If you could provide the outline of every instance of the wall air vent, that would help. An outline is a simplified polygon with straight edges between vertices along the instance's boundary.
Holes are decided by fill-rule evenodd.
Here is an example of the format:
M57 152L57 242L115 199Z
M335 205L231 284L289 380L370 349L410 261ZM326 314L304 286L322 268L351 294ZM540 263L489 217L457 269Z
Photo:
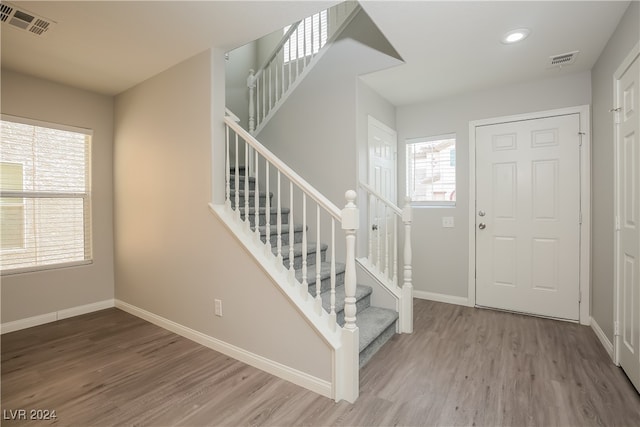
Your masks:
M54 21L34 14L7 2L3 2L0 6L0 21L15 28L26 31L39 36L44 35L55 23Z
M548 68L554 67L558 67L560 68L567 65L571 65L575 62L576 58L580 51L574 51L562 54L550 56L547 64Z

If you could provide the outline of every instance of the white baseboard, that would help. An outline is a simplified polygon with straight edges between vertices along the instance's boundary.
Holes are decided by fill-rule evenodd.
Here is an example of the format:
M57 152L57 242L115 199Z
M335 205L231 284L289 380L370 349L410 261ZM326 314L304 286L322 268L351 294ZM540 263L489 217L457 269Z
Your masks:
M614 359L614 352L613 345L599 325L593 317L591 317L591 327L605 349L613 361Z
M416 298L434 301L457 305L468 306L472 306L469 302L468 298L437 293L417 290L414 287L413 294L414 298Z
M114 307L114 300L112 299L97 302L58 311L35 316L1 324L0 334L8 333L60 320L109 308Z
M133 315L191 340L261 370L317 393L326 397L332 398L332 384L328 381L313 376L277 362L199 332L125 302L115 299L115 306Z

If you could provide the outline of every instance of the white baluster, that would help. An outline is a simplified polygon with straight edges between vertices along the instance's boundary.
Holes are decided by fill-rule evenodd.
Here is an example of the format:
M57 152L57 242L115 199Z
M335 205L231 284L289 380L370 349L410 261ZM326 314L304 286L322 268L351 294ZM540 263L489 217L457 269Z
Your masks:
M331 252L330 269L330 325L335 331L337 323L337 316L335 311L336 295L335 286L336 288L336 274L335 251L335 218L331 217L331 245L330 250Z
M284 95L285 89L285 69L284 56L283 58L283 62L281 66L281 90L280 97L281 99Z
M405 333L409 333L413 332L413 298L412 275L412 260L411 237L412 210L410 196L405 199L405 205L402 212L402 219L404 226L404 267L403 276L402 299L402 308L400 326L400 332Z
M289 207L290 210L289 215L289 233L294 229L294 218L293 214L294 210L294 189L293 184L294 183L290 182L289 187L290 200ZM292 283L295 279L294 256L294 247L290 240L289 245L289 273Z
M230 160L230 155L229 150L230 152L229 131L229 126L226 126L225 147L226 152L225 155L225 174L226 178L225 189L225 205L228 210L232 209L231 208L230 193L230 167L231 169Z
M244 218L245 227L248 231L250 227L249 199L250 195L249 186L249 154L250 148L249 144L245 140L244 153L244 161L245 165L244 170Z
M269 214L265 214L265 234L266 236L265 245L267 255L272 256L270 237L271 233L270 215L270 204L269 195L270 187L269 164L268 160L265 164L265 185L266 189L265 202L265 212Z
M374 231L373 228L373 224L375 221L374 217L375 213L374 206L374 202L375 200L372 194L367 191L368 203L368 228L366 232L367 233L368 247L368 260L370 264L373 264L373 242L374 240L372 235Z
M319 315L322 308L321 291L321 262L322 264L321 255L321 235L320 230L321 226L320 215L320 205L316 205L317 209L316 210L316 283L316 309Z
M263 69L262 76L262 116L261 123L263 122L267 113L266 108L266 93L269 89L266 84L265 80L266 78L266 74Z
M255 128L261 123L260 117L261 117L260 99L261 87L259 76L258 78L254 78L254 82L256 86L256 93L255 97L256 111L254 129L255 132Z
M359 228L359 215L357 207L354 203L357 195L355 191L349 190L345 195L347 202L346 206L342 211L342 229L345 230L346 238L346 255L345 278L345 305L344 309L345 317L345 322L344 329L351 330L357 329L356 320L356 300L355 296L356 288L355 242L357 229Z
M254 209L255 209L254 216L255 227L254 230L254 237L256 242L260 242L259 217L259 154L256 150L255 159L255 171L254 194Z
M247 80L247 84L249 89L249 116L248 120L249 132L252 133L255 131L255 118L256 116L254 99L256 86L255 78L254 76L255 72L252 68L249 71L249 76Z
M302 240L302 293L303 297L306 299L308 295L307 266L307 222L306 199L306 195L303 191L302 196L302 217L303 221ZM290 241L290 245L292 245L294 236L293 230L290 227L290 232L289 237Z
M288 64L287 63L288 72L287 89L291 86L292 74L292 63L293 59L291 57L291 43L290 45L289 54L290 56Z
M376 196L375 203L375 214L376 222L375 226L376 242L377 247L376 252L376 260L375 265L378 270L382 272L381 261L381 248L380 229L381 229L379 212L380 214L379 204L379 200Z
M384 255L385 265L384 269L385 277L388 278L390 277L389 266L389 260L390 256L389 251L389 238L387 205L384 202L383 207L384 234L385 250Z
M238 135L236 132L235 137L235 162L234 179L234 183L235 201L234 206L237 217L240 218L240 213L239 202L240 204L239 195L239 146Z
M274 93L275 99L275 103L278 103L279 99L280 99L279 94L280 96L279 87L279 80L278 64L279 58L275 58L274 61L275 72L274 75L274 80L275 88Z
M269 83L268 91L269 101L268 105L269 109L269 113L271 110L273 105L272 100L272 91L273 93L272 84L272 69L271 64L268 69L269 73L268 79Z
M398 216L394 212L393 219L394 217L393 228L393 276L392 278L393 284L397 286L398 274L397 276L398 264Z
M284 267L283 263L282 248L282 230L281 207L281 173L279 169L277 172L277 205L276 209L277 231L277 259L278 267L282 269Z

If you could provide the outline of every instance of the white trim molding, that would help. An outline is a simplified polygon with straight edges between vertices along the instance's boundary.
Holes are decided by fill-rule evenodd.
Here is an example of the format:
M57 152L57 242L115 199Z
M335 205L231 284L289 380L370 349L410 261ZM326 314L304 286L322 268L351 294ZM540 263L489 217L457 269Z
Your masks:
M602 345L609 355L613 362L614 359L614 347L612 342L608 338L604 332L596 321L592 316L591 318L591 327L594 332L600 341Z
M332 386L331 382L324 380L248 351L195 330L120 300L116 299L114 306L126 312L211 349L219 352L256 368L332 399Z
M589 105L572 107L478 120L469 122L469 258L468 281L468 301L470 306L476 306L476 236L475 232L476 208L476 127L482 126L574 114L579 114L580 132L582 139L582 146L580 163L581 173L581 193L580 198L582 218L582 225L580 233L580 260L579 283L580 295L579 322L584 325L589 325L591 320L590 313L590 299L591 221L591 122Z
M457 305L473 307L468 298L457 296L432 292L418 290L414 289L413 294L414 298L422 299L427 300L445 303Z
M77 316L105 309L114 307L114 302L113 298L108 300L101 301L52 312L13 321L2 324L0 333L3 334L20 330Z

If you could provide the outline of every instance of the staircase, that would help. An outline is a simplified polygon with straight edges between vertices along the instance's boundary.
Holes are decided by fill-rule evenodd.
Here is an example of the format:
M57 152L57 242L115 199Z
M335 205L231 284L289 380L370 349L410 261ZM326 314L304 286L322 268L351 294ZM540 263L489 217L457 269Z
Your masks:
M411 333L413 329L413 300L411 278L411 208L408 201L403 210L367 186L360 183L361 206L369 212L373 209L384 213L385 225L373 229L371 223L359 228L360 214L355 202L358 193L352 190L345 192L347 204L341 210L256 139L256 137L360 10L357 2L347 1L292 25L262 67L255 73L252 69L247 80L249 96L248 130L239 125L239 119L228 110L225 116L225 148L217 153L225 156L225 179L224 204L210 205L212 209L300 314L327 346L330 354L331 380L318 386L319 381L301 382L307 388L316 390L336 400L355 402L359 394L359 370L396 333ZM367 240L368 254L356 255L356 234ZM403 241L402 261L399 256L400 237ZM318 39L326 36L326 44L318 45ZM378 243L374 248L371 242L372 235ZM320 363L330 362L323 358Z
M296 281L303 283L304 247L306 247L307 279L309 295L316 297L319 282L322 307L328 314L331 310L332 293L331 288L331 264L327 259L328 244L312 242L303 245L303 224L290 224L290 209L280 206L281 222L281 250L283 266L289 270L292 258ZM357 316L356 324L359 329L359 367L364 366L385 342L389 340L396 332L396 322L399 316L396 311L374 306L370 304L372 287L358 284L355 293ZM247 177L247 171L243 165L237 168L239 189L235 189L236 179L230 179L230 193L231 205L234 210L237 208L243 221L248 217L251 230L255 233L256 217L261 241L266 244L267 234L267 224L277 224L278 207L273 207L273 194L256 190L255 177ZM335 292L333 296L336 319L339 326L344 326L345 289L344 285L345 271L345 263L335 263ZM277 234L269 233L270 245L273 256L277 256ZM230 176L236 177L236 170L234 166L230 170ZM256 216L256 195L259 201L258 215ZM245 190L246 186L249 190L248 200ZM245 207L246 201L250 207L247 212ZM319 247L320 253L316 253Z

